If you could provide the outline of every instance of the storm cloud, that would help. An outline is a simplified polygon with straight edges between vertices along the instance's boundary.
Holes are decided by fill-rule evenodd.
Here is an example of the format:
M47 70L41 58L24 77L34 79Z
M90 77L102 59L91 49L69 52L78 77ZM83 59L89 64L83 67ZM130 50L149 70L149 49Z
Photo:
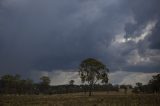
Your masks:
M160 0L135 0L133 1L127 0L68 0L70 1L63 0L0 0L0 74L9 73L17 73L26 75L33 72L31 71L41 71L43 70L48 71L77 69L80 62L84 59L90 57L97 58L106 64L112 72L119 70L134 72L160 72L160 30L160 8L158 4L160 4Z

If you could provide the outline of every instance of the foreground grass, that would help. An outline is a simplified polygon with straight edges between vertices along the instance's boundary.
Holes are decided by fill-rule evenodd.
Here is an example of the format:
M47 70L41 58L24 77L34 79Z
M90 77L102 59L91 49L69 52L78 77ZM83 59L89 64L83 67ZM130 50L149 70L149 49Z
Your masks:
M0 106L160 106L160 95L149 95L145 94L137 95L110 95L100 95L96 94L91 97L85 96L86 95L72 94L66 94L62 95L53 95L49 96L39 95L32 95L14 96L0 96Z

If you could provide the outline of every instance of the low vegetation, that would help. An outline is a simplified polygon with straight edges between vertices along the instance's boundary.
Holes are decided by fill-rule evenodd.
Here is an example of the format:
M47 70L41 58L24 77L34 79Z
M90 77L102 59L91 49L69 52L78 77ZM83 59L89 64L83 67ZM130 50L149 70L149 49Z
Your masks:
M38 96L34 95L16 96L0 96L0 106L159 106L160 102L160 95L148 95L144 94L138 95L104 95L98 94L98 93L91 97L83 95L84 94L80 93L78 94L61 94L49 96L39 95ZM106 94L106 92L102 92L105 94Z

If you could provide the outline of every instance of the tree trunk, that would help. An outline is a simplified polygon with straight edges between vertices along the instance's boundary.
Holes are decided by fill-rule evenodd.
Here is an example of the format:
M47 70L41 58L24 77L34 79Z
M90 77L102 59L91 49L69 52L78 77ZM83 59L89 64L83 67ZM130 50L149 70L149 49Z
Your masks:
M86 85L84 85L83 90L84 88L84 93L86 96L87 89Z
M91 83L89 90L89 96L93 95L92 94L92 85Z

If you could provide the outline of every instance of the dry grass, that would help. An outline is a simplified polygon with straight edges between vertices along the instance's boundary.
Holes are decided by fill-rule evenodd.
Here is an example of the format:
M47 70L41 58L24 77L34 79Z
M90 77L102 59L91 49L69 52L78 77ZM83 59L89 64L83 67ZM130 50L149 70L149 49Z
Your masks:
M112 93L114 94L106 94L106 92L101 92L99 93L93 93L95 94L91 97L86 96L82 93L70 94L49 95L48 96L40 95L32 95L14 96L0 96L0 106L160 106L160 95L146 95L148 94L132 95L134 94L127 95Z

